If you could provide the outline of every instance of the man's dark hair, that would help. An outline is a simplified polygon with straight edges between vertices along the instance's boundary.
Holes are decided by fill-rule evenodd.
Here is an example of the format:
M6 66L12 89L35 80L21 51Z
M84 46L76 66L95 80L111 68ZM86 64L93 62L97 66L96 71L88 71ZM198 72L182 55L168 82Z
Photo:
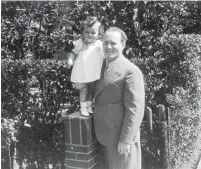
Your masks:
M107 30L106 31L105 33L110 32L119 32L121 36L121 42L124 44L126 44L128 38L127 37L126 33L124 31L117 27L111 27Z

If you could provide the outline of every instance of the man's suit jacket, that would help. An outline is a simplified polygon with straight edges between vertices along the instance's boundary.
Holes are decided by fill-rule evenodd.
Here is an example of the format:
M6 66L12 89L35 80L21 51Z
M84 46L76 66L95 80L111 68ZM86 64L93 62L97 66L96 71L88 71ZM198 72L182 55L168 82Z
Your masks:
M105 72L104 69L104 65L102 68L101 79L96 83L95 102L95 110L94 119L96 136L99 142L103 145L110 147L116 147L119 141L132 144L136 142L140 142L140 135L139 133L140 125L142 121L144 113L145 97L144 87L143 76L139 68L136 66L123 56L121 56L115 60L110 69Z

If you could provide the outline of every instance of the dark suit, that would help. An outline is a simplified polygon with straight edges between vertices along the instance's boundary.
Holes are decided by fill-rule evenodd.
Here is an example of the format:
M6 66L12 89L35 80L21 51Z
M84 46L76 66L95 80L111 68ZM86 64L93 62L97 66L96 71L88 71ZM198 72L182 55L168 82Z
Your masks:
M104 162L108 165L103 168L116 169L141 169L141 159L140 136L140 126L144 113L144 104L145 96L144 89L143 76L141 72L138 67L133 64L127 59L122 56L116 59L108 71L104 72L104 66L103 66L101 75L101 79L96 83L95 102L95 110L94 119L96 136L99 142L102 146L102 155L107 157ZM119 154L117 150L117 145L119 141L131 144L131 153L127 156Z

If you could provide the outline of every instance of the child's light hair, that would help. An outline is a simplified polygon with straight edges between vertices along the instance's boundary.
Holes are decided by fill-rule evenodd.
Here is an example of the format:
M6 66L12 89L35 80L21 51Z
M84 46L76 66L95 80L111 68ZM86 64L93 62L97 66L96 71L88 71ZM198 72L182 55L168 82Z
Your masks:
M103 27L101 23L96 16L87 16L87 17L83 24L84 24L83 27L83 31L85 26L90 27L94 26L92 25L97 25L99 28L99 38L103 38L102 37L104 31Z
M121 40L122 44L126 44L126 43L128 39L126 33L124 31L117 27L111 27L107 30L106 31L105 33L110 32L119 32L121 36Z
M98 21L97 17L93 16L88 16L84 22L84 26L89 26L90 27L94 25L94 24L98 24L99 22L100 26L102 24Z

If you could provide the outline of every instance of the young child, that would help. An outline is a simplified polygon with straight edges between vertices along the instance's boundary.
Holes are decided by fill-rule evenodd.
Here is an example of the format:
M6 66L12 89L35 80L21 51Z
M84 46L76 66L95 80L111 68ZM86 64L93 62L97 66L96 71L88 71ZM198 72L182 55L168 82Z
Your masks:
M92 90L93 86L93 82L99 79L100 77L102 65L103 58L102 49L101 50L102 43L99 39L101 31L101 23L96 19L98 18L94 17L90 16L85 20L82 34L83 38L78 40L74 42L74 48L68 57L68 62L71 66L73 64L73 60L75 59L71 75L71 82L73 82L74 87L79 90L80 102L80 107L81 115L85 116L89 116L89 114L93 114L92 105L93 95Z

